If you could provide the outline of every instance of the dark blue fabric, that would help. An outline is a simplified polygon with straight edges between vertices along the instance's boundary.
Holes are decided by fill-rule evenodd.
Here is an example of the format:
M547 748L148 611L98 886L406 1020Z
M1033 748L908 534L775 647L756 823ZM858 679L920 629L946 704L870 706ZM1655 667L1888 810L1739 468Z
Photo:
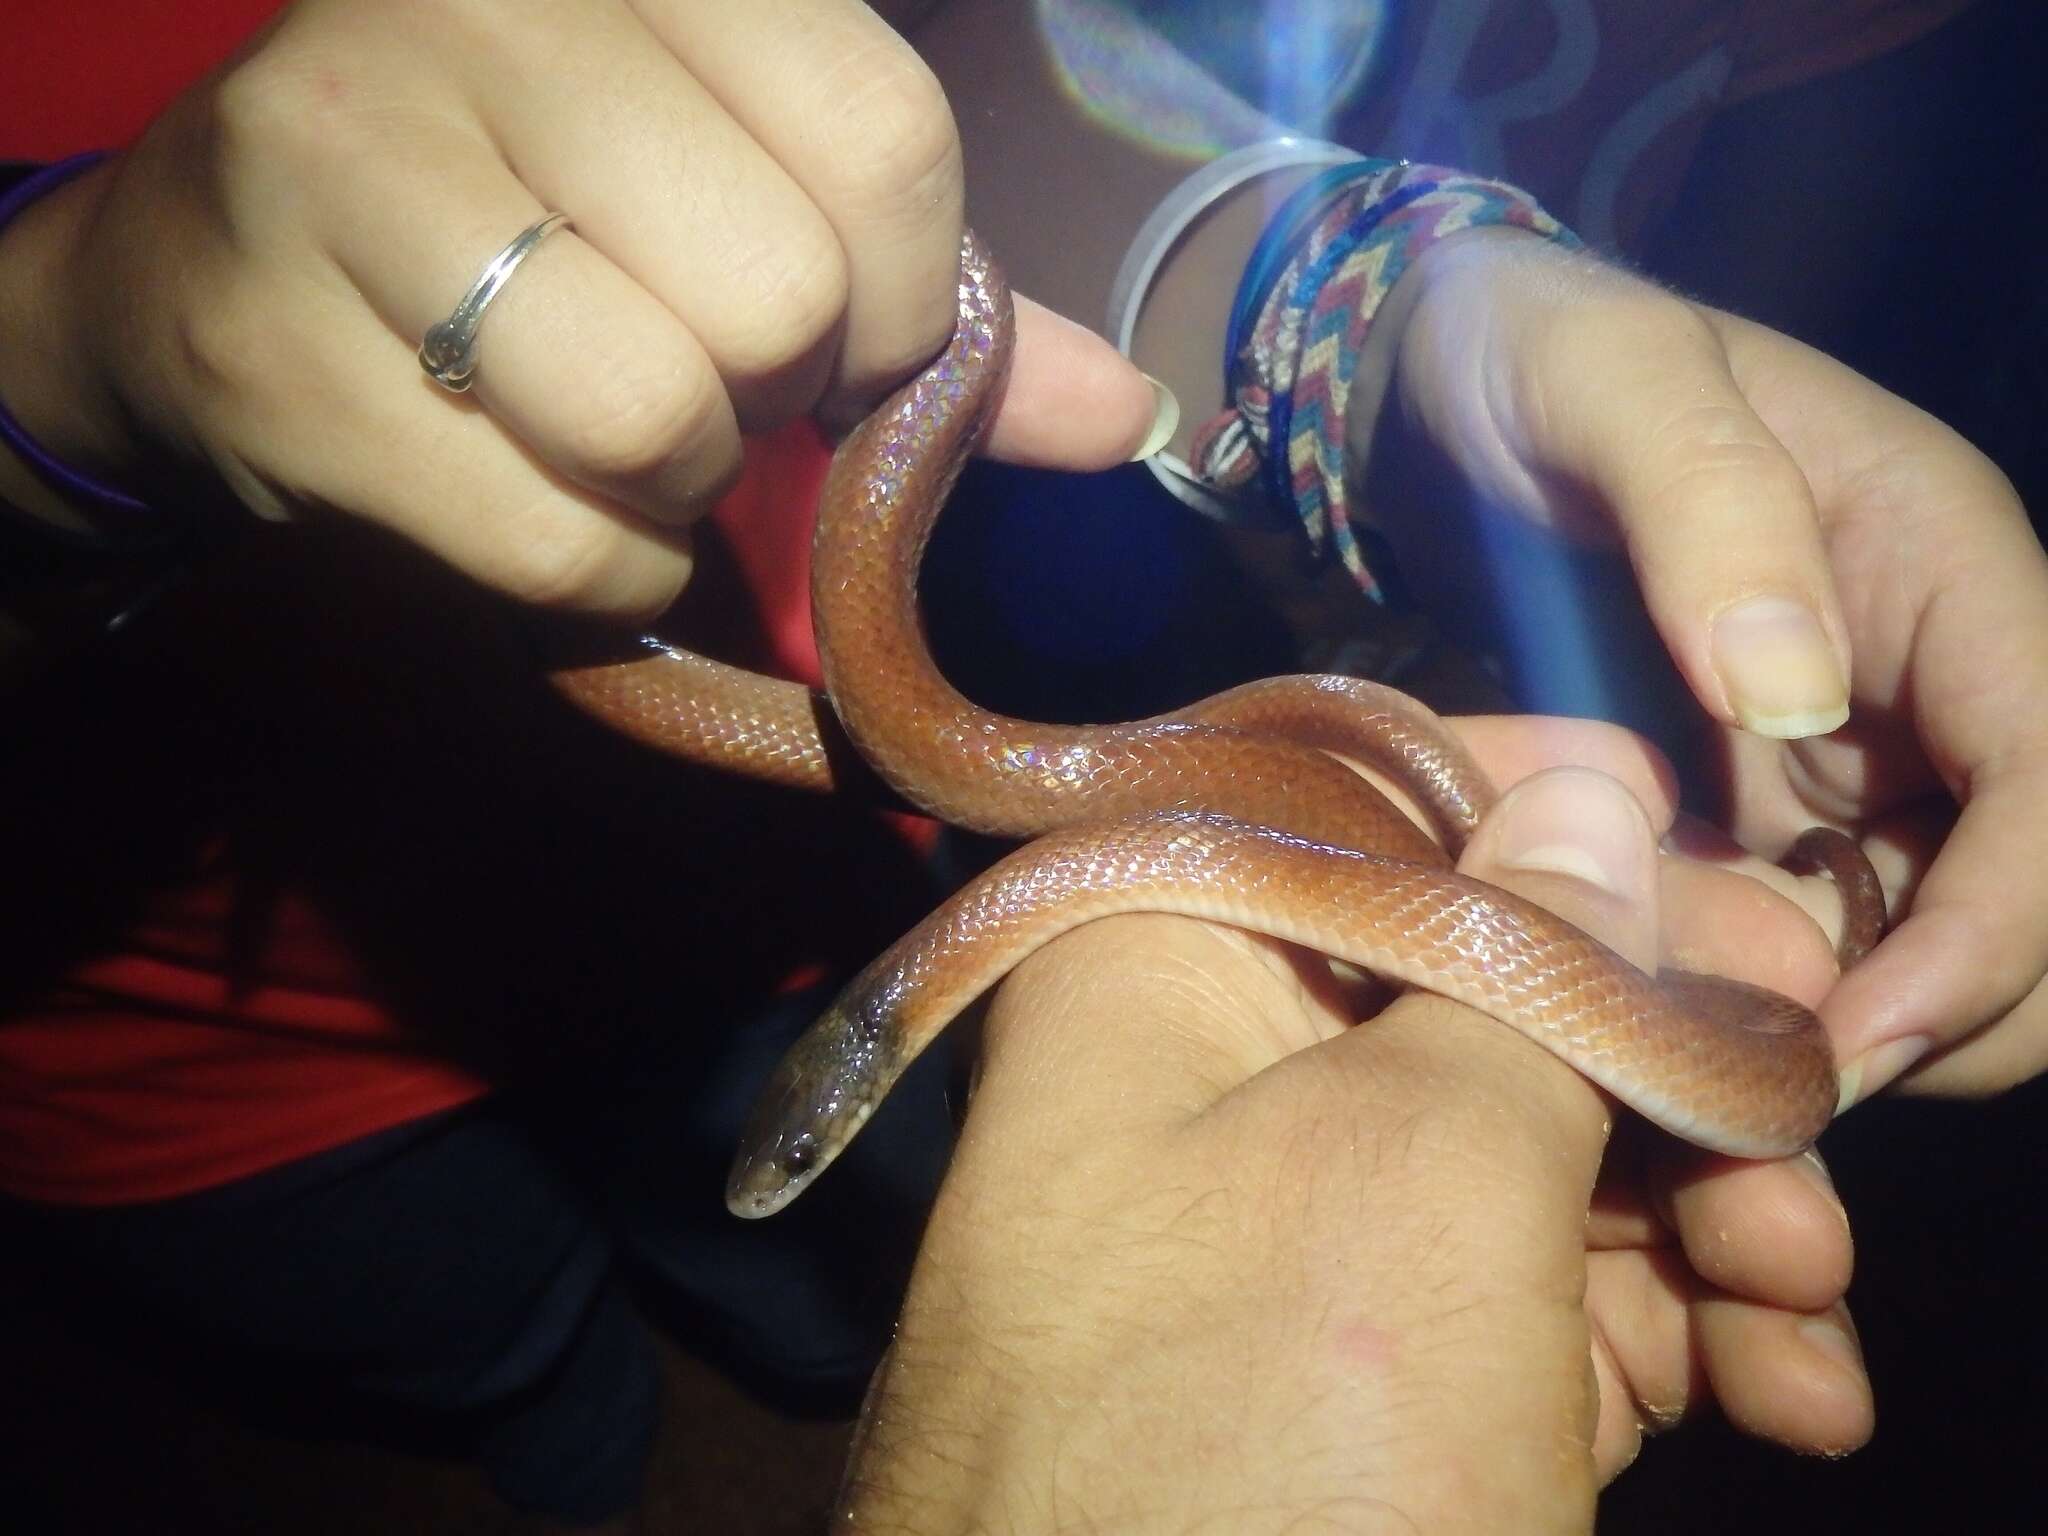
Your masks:
M71 1304L240 1410L311 1433L344 1435L477 1462L510 1504L571 1523L606 1520L636 1503L657 1429L660 1375L649 1316L784 1412L850 1414L885 1344L948 1139L944 1051L915 1070L818 1197L763 1223L740 1222L722 1208L722 1181L741 1118L767 1068L824 1000L813 992L790 1000L744 1032L712 1071L651 1065L537 1101L508 1095L405 1126L216 1190L169 1201L103 1209L0 1203L0 1242L37 1260Z

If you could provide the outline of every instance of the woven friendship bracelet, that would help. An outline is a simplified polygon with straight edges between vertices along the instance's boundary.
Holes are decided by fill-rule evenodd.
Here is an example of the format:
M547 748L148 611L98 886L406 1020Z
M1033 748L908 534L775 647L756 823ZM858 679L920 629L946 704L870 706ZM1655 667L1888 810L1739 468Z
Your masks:
M1317 557L1334 552L1370 598L1385 600L1371 535L1352 520L1344 478L1345 415L1359 358L1379 307L1398 279L1427 247L1464 229L1486 226L1518 227L1576 247L1580 242L1526 194L1508 184L1439 167L1365 159L1319 176L1281 207L1255 249L1234 305L1225 361L1227 410L1201 428L1194 441L1193 465L1204 482L1229 490L1261 480L1277 503L1294 511Z

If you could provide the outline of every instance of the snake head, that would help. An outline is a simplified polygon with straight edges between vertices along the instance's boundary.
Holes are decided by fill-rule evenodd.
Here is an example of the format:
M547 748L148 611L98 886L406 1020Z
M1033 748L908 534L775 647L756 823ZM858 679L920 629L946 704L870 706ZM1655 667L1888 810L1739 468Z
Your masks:
M877 1046L873 1031L856 1023L860 1012L836 1004L796 1044L778 1066L752 1114L728 1179L725 1202L735 1215L752 1220L774 1214L799 1195L839 1154L866 1121L881 1093L876 1089Z
M753 1130L736 1160L727 1185L726 1199L729 1210L741 1218L756 1219L774 1214L800 1194L830 1158L813 1132L783 1128L772 1131L764 1141L757 1142Z

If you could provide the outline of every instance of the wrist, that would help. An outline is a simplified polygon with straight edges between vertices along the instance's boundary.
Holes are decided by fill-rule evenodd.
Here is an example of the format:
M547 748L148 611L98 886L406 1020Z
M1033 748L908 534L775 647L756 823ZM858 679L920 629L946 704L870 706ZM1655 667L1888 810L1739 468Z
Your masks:
M1346 454L1352 479L1362 482L1375 433L1380 429L1388 396L1398 382L1404 391L1413 383L1413 353L1407 342L1419 311L1427 309L1465 342L1464 352L1477 365L1483 348L1473 345L1481 331L1488 283L1504 261L1532 252L1547 260L1575 260L1551 237L1514 226L1492 225L1459 230L1426 247L1389 290L1360 354L1346 417Z
M0 500L56 528L89 536L101 532L108 509L53 482L50 472L31 461L34 449L81 477L115 479L135 461L134 448L121 424L123 415L112 389L94 366L78 295L85 235L103 201L113 173L111 163L97 165L28 201L0 229L0 401L33 449L0 439Z
M1334 169L1276 212L1239 289L1229 333L1232 406L1198 429L1195 468L1202 481L1227 492L1258 491L1302 526L1315 558L1335 556L1376 603L1400 600L1382 581L1393 576L1382 533L1354 513L1348 430L1357 371L1390 291L1424 253L1463 230L1500 225L1519 226L1573 246L1577 240L1525 193L1508 184L1436 166L1363 158ZM1362 418L1376 419L1380 401L1361 407ZM1382 380L1387 370L1383 353L1376 364Z
M1324 167L1321 160L1307 158L1276 163L1235 183L1200 209L1159 254L1129 324L1131 360L1172 389L1185 409L1168 449L1185 463L1199 423L1228 403L1220 353L1238 286L1272 211L1307 184ZM1113 306L1111 331L1114 336L1118 317Z
M1409 434L1440 449L1487 505L1535 512L1542 500L1523 450L1520 417L1529 380L1519 369L1545 351L1527 327L1576 302L1565 273L1599 268L1599 258L1521 228L1490 226L1463 230L1425 251L1401 281L1406 288L1377 416L1347 420L1347 447L1361 467L1374 436L1386 447L1386 433Z

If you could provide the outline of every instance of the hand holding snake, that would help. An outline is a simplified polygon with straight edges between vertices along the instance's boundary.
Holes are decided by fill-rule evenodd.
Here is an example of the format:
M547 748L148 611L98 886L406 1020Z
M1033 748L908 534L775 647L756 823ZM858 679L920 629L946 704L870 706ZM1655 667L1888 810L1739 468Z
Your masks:
M396 530L490 585L553 606L637 619L663 607L689 575L686 527L736 471L739 433L809 413L849 421L929 357L952 326L962 194L945 101L915 59L862 6L800 3L406 7L313 0L166 117L130 155L40 203L0 238L0 391L51 450L118 481L170 462L214 475L263 516L355 515ZM1864 770L1898 762L1970 807L1955 832L1913 807L1885 870L1907 922L1870 964L1913 973L1874 1002L1923 1009L1930 1040L1972 1039L1965 1088L2037 1070L2042 880L2016 863L2037 840L2042 755L2025 708L2048 672L2041 563L2005 490L1953 435L1787 341L1718 317L1722 359L1808 479L1837 533L1795 551L1837 584L1860 691L1877 685L1885 742L1755 748L1743 762L1742 832L1779 847L1794 823L1886 812L1902 779ZM1420 308L1400 387L1476 476L1504 449L1563 484L1580 464L1635 467L1615 485L1644 572L1676 569L1654 506L1665 444L1641 439L1609 369L1671 317L1640 286L1586 275L1567 317L1543 304L1557 288L1477 246ZM1148 434L1154 397L1142 379L1083 334L1030 307L988 447L1010 457L1090 469L1125 458ZM1577 424L1572 437L1466 441L1463 382L1423 342L1484 323L1527 365L1533 400L1576 402L1540 419ZM420 380L412 353L494 249L553 209L569 214L493 305L473 392L457 399ZM1002 736L1013 773L1061 779L1069 742ZM1355 799L1348 818L1299 831L1346 844L1364 816L1425 857L1427 839ZM1675 1197L1669 1204L1695 1265L1705 1267L1719 1213ZM1297 739L1288 762L1344 804L1321 741ZM1683 620L1704 589L1663 582L1651 593L1662 618ZM1522 749L1487 764L1508 785L1545 754ZM1170 833L1208 855L1215 823L1195 820ZM1768 1281L1751 1292L1800 1309L1820 1301ZM1766 570L1782 545L1763 527L1745 557ZM1501 729L1527 744L1565 728L1532 722ZM706 218L727 197L743 198L745 218ZM1768 1249L1770 1235L1737 1225L1737 1241ZM1795 888L1827 911L1826 886Z
M1793 1003L1733 984L1674 974L1660 985L1546 914L1442 873L1434 847L1388 801L1328 755L1341 753L1398 776L1457 851L1494 797L1484 778L1433 714L1390 689L1339 677L1276 679L1230 691L1165 719L1126 727L1063 729L989 715L948 688L924 650L915 609L917 563L944 499L976 442L1006 373L1015 335L1007 287L972 235L963 252L956 335L937 361L881 405L841 448L826 484L814 552L813 599L831 711L888 787L924 811L992 835L1041 838L958 896L855 981L785 1063L746 1141L729 1196L737 1214L768 1214L799 1192L840 1152L908 1064L953 1016L1039 945L1084 921L1122 911L1153 910L1231 921L1476 1006L1559 1055L1653 1121L1704 1147L1753 1159L1789 1155L1806 1147L1833 1116L1837 1094L1831 1049L1817 1018ZM830 757L807 692L652 645L646 657L562 674L560 684L591 713L680 757L785 779L804 765L823 785ZM1882 895L1851 842L1832 837L1846 903L1844 959L1860 958L1883 925Z
M1613 1032L1587 1046L1511 1001L1542 989L1545 962L1591 967L1584 994L1640 996L1684 1056L1735 1057L1747 1079L1732 1098L1790 1115L1758 1133L1680 1099L1643 1100L1696 1138L1763 1135L1740 1150L1788 1151L1833 1113L1833 1065L1816 1019L1792 1002L1731 984L1684 983L1676 1006L1655 999L1631 963L1507 893L1437 873L1435 848L1361 779L1321 772L1318 746L1359 755L1397 776L1458 844L1472 834L1491 791L1456 736L1402 696L1348 679L1282 679L1233 691L1168 721L1100 731L1064 730L989 716L946 688L923 651L914 613L916 558L1000 377L1008 343L1001 282L970 237L961 282L962 323L948 352L879 410L838 455L821 518L813 593L828 676L841 682L829 700L648 642L642 656L557 676L581 706L663 750L729 770L755 764L793 788L834 788L850 735L903 797L969 825L1018 836L1067 825L1011 858L874 964L790 1056L747 1139L730 1193L737 1212L764 1215L803 1189L857 1130L899 1071L964 1002L1064 929L1124 910L1185 912L1292 937L1451 992L1461 971L1482 981L1461 996L1490 1003L1575 1063L1616 1056L1632 1066L1631 1042ZM1752 1430L1800 1443L1846 1448L1867 1433L1868 1404L1849 1334L1833 1315L1846 1270L1771 1273L1705 1244L1694 1261L1726 1289L1657 1285L1657 1311L1699 1312L1725 1404ZM1667 1166L1659 1180L1680 1229L1698 1233L1775 1182L1801 1204L1816 1192L1812 1174L1787 1166L1706 1172ZM1602 1480L1627 1463L1642 1421L1624 1405L1652 1359L1602 1340L1593 1351L1602 1387L1594 1446ZM1171 807L1209 798L1259 817L1300 818L1330 839L1398 850L1406 864L1276 835L1244 822ZM1612 1294L1658 1225L1627 1199L1608 1210L1615 1249L1597 1269ZM893 1377L877 1418L893 1450L918 1439L931 1391ZM1869 945L1883 911L1866 867L1844 932L1846 951ZM1448 959L1416 966L1401 917L1440 914ZM923 1363L915 1377L982 1394L974 1373ZM870 1508L933 1494L923 1472L912 1486L880 1487ZM1644 824L1633 888L1647 899L1655 860ZM1778 1337L1797 1326L1831 1342L1816 1376L1812 1345ZM1034 1338L1092 1334L1070 1317L1033 1326ZM1594 797L1640 823L1634 799L1614 787ZM968 1203L977 1227L1008 1198L1001 1190ZM1693 1390L1667 1383L1655 1413L1676 1412ZM1585 840L1584 823L1551 831L1553 849ZM1809 1320L1760 1298L1782 1296L1818 1310ZM1492 993L1483 981L1493 954L1510 985ZM867 1462L886 1486L893 1460L885 1451ZM1634 1091L1627 1065L1604 1081ZM905 1339L919 1337L916 1291Z

